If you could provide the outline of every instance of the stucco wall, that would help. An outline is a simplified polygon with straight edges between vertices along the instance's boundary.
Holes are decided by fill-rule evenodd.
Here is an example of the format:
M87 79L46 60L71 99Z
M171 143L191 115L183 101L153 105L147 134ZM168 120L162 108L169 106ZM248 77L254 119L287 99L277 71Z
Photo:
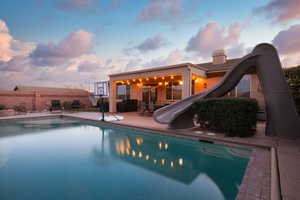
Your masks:
M84 107L90 107L91 105L89 98L89 94L88 92L84 93L78 92L62 92L44 91L40 92L28 91L0 91L0 104L4 105L8 108L12 108L16 105L23 104L26 106L27 110L37 110L42 111L40 110L48 109L51 104L51 100L60 100L61 102L62 103L66 101L70 101L71 102L75 100L79 100L83 106Z
M258 78L257 75L254 74L249 76L251 76L251 81L250 96L251 98L255 98L258 102L260 109L260 110L264 111L265 109L265 102L264 95L263 95L261 86Z

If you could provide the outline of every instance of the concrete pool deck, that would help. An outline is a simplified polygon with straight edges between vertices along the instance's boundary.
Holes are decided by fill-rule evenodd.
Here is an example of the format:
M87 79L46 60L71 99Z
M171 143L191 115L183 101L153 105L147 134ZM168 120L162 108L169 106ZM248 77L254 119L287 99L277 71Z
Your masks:
M277 161L280 183L280 191L282 199L287 200L293 200L300 199L300 140L288 140L269 137L264 135L264 131L265 125L262 123L258 123L256 136L251 138L224 137L222 134L216 134L209 132L195 129L187 130L176 130L168 129L167 125L158 124L150 116L141 116L137 113L120 113L119 115L125 116L123 121L105 122L105 124L114 124L120 126L145 129L150 131L159 132L168 135L177 136L199 140L199 139L219 142L224 144L228 143L236 145L250 146L255 147L254 155L251 159L241 186L237 199L271 199L270 189L271 187L271 157L269 152L270 148L275 148L277 156ZM8 117L0 117L0 121L2 120L51 117L60 116L73 117L81 119L97 121L103 123L98 120L101 115L100 113L86 112L77 112L71 113L32 113L25 115L20 115Z

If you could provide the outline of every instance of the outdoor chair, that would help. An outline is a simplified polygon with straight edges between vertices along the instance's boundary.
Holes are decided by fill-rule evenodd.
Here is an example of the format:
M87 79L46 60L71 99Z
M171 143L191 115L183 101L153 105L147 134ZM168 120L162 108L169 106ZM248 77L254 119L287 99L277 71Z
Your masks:
M80 101L78 100L74 100L72 103L72 109L77 110L79 110L81 106Z
M51 104L50 110L51 112L57 110L62 110L61 104L60 100L53 100L52 99Z

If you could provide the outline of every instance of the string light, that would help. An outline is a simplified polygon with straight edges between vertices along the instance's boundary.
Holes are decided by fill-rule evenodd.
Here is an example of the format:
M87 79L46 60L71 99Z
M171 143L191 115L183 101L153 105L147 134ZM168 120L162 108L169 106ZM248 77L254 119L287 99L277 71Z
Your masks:
M161 148L162 150L162 143L161 142L158 144L160 150Z
M182 166L183 164L183 159L181 157L179 160L179 165Z
M169 149L168 148L168 144L166 142L165 146L165 150Z
M139 152L139 158L142 158L143 154L142 156L142 152Z
M183 81L179 81L179 85L183 85Z

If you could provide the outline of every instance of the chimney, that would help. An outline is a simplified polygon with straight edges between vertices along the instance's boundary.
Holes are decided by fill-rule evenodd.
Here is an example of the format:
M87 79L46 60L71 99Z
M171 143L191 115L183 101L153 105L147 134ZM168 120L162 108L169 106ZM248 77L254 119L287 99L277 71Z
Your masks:
M225 51L222 49L218 50L215 50L212 55L213 59L213 64L217 65L218 64L222 64L226 63L226 60L227 56L225 55Z

